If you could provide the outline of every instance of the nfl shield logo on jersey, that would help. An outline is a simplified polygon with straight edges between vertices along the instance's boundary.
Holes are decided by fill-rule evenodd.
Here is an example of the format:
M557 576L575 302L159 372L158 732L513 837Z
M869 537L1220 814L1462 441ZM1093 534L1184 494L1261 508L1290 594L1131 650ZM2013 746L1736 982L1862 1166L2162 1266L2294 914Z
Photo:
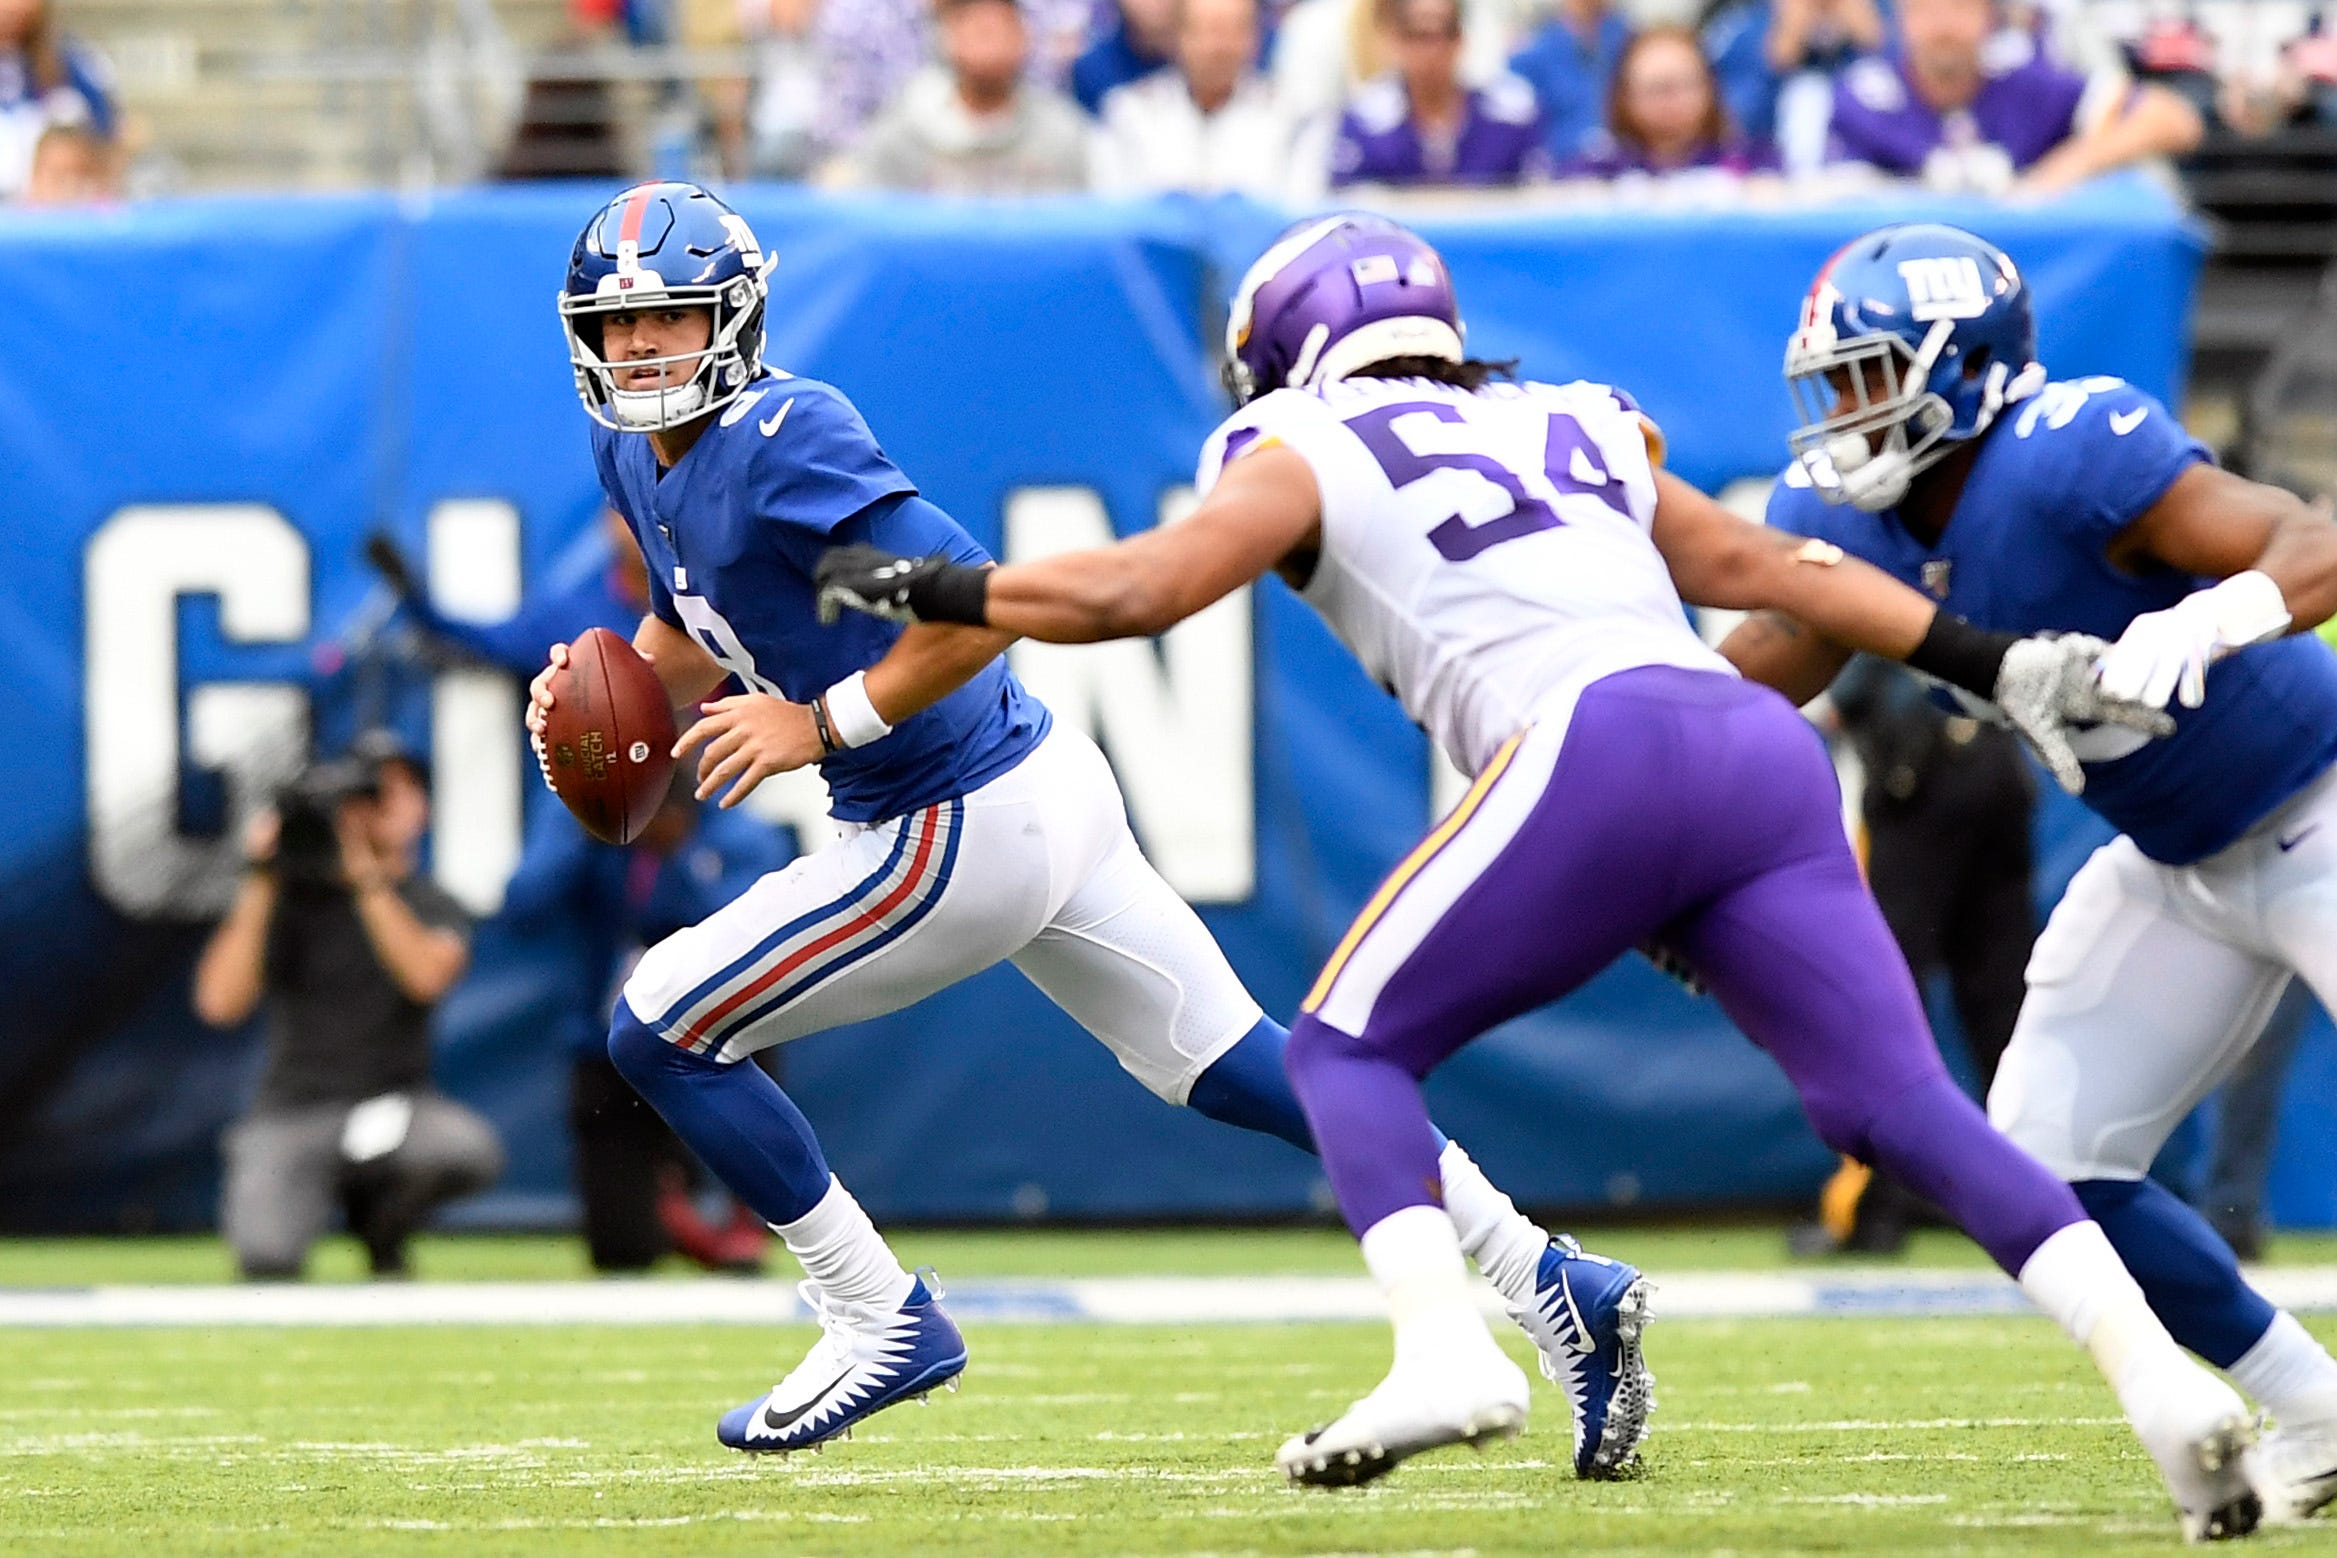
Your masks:
M1925 590L1936 598L1944 601L1949 593L1952 568L1952 559L1935 559L1923 563L1920 572L1921 582Z

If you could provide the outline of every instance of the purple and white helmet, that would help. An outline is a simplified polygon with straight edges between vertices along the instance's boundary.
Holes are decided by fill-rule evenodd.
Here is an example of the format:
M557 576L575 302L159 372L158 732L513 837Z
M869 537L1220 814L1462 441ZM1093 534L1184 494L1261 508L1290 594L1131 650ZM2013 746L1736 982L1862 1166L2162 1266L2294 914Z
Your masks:
M1247 271L1234 297L1227 327L1227 385L1238 405L1283 387L1311 389L1392 357L1425 357L1461 362L1465 332L1448 272L1436 250L1416 234L1379 216L1345 213L1308 219L1286 230Z

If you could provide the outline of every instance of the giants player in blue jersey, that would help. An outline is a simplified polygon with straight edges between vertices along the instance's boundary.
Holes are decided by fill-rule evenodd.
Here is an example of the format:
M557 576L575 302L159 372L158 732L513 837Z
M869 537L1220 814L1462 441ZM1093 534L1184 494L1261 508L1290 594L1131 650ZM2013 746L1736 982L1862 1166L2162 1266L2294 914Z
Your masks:
M1997 1133L1944 1072L1910 976L1850 855L1831 767L1806 720L1770 690L1741 681L1689 628L1681 603L1782 608L1998 702L2074 780L2068 721L2164 724L2151 710L2104 699L2093 678L2102 639L1984 632L1826 542L1796 542L1738 520L1661 468L1662 438L1626 394L1607 385L1512 383L1465 354L1458 304L1441 257L1416 235L1375 218L1332 216L1298 224L1250 268L1228 314L1230 373L1243 404L1205 445L1191 516L1111 547L992 570L847 546L820 561L823 604L1073 642L1154 634L1269 570L1281 572L1475 784L1371 898L1310 992L1289 1044L1289 1066L1339 1200L1395 1322L1395 1363L1381 1384L1332 1423L1286 1442L1277 1459L1295 1481L1360 1483L1427 1449L1514 1432L1525 1414L1525 1384L1470 1307L1450 1221L1437 1206L1436 1143L1418 1089L1424 1074L1497 1023L1566 994L1630 948L1656 943L1704 979L1735 1021L1787 1071L1820 1135L1936 1199L2102 1367L2195 1537L2243 1536L2257 1521L2244 1403L2177 1346L2067 1186Z
M666 182L629 189L593 216L575 244L559 306L603 488L642 544L651 605L635 639L678 706L693 706L735 676L745 691L712 701L679 744L700 754L700 794L734 805L765 776L818 762L843 838L761 880L725 909L649 949L627 982L608 1037L611 1060L708 1166L776 1230L804 1266L823 1337L776 1388L721 1418L719 1439L743 1451L792 1451L838 1438L875 1411L954 1380L967 1354L934 1289L904 1268L830 1169L805 1118L761 1069L736 1062L761 1048L898 1009L1008 959L1162 1099L1314 1149L1281 1063L1287 1032L1263 1016L1195 915L1138 852L1112 774L1092 742L1053 722L998 658L1007 635L815 618L811 567L823 548L846 541L984 563L978 545L894 466L839 390L761 365L768 265L745 221L704 189ZM1652 1395L1638 1343L1648 1286L1637 1270L1551 1238L1519 1213L1456 1145L1444 1144L1435 1168L1459 1238L1526 1330L1571 1404L1578 1475L1613 1476L1634 1458ZM550 670L531 689L530 732L551 706Z
M2175 733L2151 744L2106 727L2077 737L2087 803L2122 831L2081 869L2034 949L2025 1004L1988 1099L1993 1122L2074 1186L2174 1336L2252 1394L2279 1422L2258 1449L2268 1519L2299 1518L2337 1497L2337 1362L2298 1323L2255 1292L2205 1221L2146 1175L2169 1131L2237 1065L2293 974L2337 1007L2337 659L2302 631L2337 610L2337 525L2288 493L2223 472L2159 401L2115 377L2051 381L2037 358L2030 295L2008 256L1967 231L1930 224L1884 228L1844 248L1815 280L1785 362L1804 420L1768 509L1769 524L1863 557L1985 627L2014 632L2072 630L2117 640L2101 665L2104 690L2175 708ZM1745 673L1805 700L1827 685L1850 651L1783 615L1744 622L1722 648Z

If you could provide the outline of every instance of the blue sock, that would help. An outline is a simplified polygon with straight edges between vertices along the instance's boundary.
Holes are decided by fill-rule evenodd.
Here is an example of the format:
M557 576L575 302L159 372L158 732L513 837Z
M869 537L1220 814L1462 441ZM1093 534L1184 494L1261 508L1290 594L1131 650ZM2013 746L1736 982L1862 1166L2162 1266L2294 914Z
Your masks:
M750 1062L723 1064L686 1051L650 1030L620 999L612 1019L607 1051L616 1068L733 1193L767 1223L791 1224L809 1213L828 1192L832 1174L806 1118L765 1072Z
M1194 1081L1187 1099L1188 1106L1211 1119L1277 1137L1311 1155L1319 1156L1314 1137L1289 1081L1284 1058L1290 1033L1272 1019L1261 1016L1257 1024ZM1445 1139L1440 1132L1436 1137L1440 1152Z
M1258 1023L1193 1082L1187 1101L1189 1107L1212 1119L1277 1137L1311 1155L1318 1154L1313 1135L1289 1081L1284 1062L1289 1032L1271 1019L1261 1016Z
M2154 1180L2094 1180L2076 1182L2072 1187L2089 1215L2100 1225L2162 1323L2180 1344L2215 1366L2227 1369L2264 1336L2278 1312L2245 1282L2232 1251L2201 1216Z

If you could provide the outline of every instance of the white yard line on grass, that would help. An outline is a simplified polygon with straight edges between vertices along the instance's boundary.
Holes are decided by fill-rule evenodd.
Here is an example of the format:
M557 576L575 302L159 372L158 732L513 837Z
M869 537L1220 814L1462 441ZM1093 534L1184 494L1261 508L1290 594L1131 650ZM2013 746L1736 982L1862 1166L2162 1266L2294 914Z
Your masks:
M0 1289L0 1327L775 1324L810 1319L791 1282L713 1278L690 1281L497 1282L282 1286L106 1286L72 1289ZM1383 1318L1382 1298L1367 1278L1326 1276L974 1281L952 1285L948 1307L962 1321L984 1324L1084 1323L1150 1325L1367 1321ZM1909 1268L1825 1273L1697 1273L1657 1279L1656 1314L1672 1320L1864 1315L1898 1317L1983 1316L2022 1311L2026 1305L2011 1281L1985 1272ZM2294 1311L2337 1311L2337 1266L2263 1268L2252 1274L2267 1298ZM1481 1290L1488 1315L1501 1312L1491 1289Z

